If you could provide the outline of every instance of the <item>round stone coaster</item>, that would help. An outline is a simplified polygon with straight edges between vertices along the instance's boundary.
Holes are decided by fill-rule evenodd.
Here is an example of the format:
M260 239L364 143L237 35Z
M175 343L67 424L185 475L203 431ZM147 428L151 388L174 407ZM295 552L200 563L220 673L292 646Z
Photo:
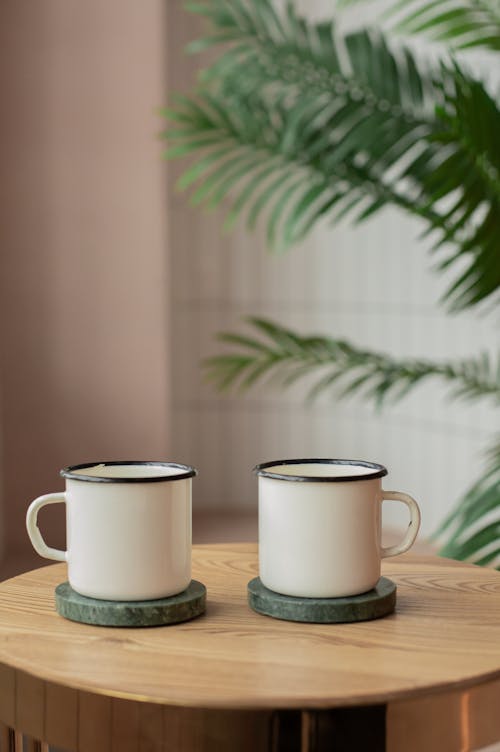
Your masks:
M296 597L279 594L265 587L257 576L248 583L248 603L253 610L259 613L279 619L298 622L319 623L344 623L371 620L383 617L394 611L396 602L396 584L387 578L381 577L373 590L355 596L334 598L316 598Z
M138 601L114 601L95 599L81 595L72 589L68 582L60 583L55 590L56 611L62 616L70 620L93 625L121 627L144 627L174 624L190 620L204 613L206 606L206 587L201 583L193 579L187 589L178 594L161 599Z

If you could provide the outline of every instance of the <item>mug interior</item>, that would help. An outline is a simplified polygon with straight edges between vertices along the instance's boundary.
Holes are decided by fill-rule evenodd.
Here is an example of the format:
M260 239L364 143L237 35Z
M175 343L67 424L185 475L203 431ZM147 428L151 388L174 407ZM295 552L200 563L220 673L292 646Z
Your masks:
M294 481L347 481L380 478L387 475L387 469L382 465L361 460L329 459L290 459L263 463L253 468L257 475L271 478Z
M192 467L178 463L168 462L118 461L114 462L86 463L65 468L60 473L63 477L76 480L108 482L142 482L185 479L196 475L196 470Z

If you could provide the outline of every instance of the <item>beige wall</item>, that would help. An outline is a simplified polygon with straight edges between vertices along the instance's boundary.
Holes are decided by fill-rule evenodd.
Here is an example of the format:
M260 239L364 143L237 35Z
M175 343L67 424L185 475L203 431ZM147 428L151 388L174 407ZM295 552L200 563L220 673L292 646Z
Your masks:
M169 389L165 177L157 133L163 125L154 110L165 101L165 5L159 0L138 3L134 0L4 0L0 5L0 164L0 293L2 429L4 537L9 550L28 548L24 525L25 508L33 496L63 487L57 471L63 465L94 459L166 457L169 446L167 426ZM63 538L63 512L59 509L46 511L45 524L51 526L50 541L60 546Z

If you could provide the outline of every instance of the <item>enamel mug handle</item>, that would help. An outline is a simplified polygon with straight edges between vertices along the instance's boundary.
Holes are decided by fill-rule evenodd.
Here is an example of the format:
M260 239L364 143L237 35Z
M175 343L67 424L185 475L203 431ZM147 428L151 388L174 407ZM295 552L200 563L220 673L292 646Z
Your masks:
M419 508L416 502L412 497L405 493L382 490L382 501L387 500L393 500L403 502L409 508L410 514L410 522L405 536L402 542L396 545L381 548L381 557L385 558L397 555L406 552L413 544L417 536L419 530L421 517Z
M66 502L66 497L64 492L41 495L31 503L28 509L26 517L26 528L32 544L37 553L42 557L59 561L67 561L66 551L57 549L47 546L43 539L37 524L37 518L39 509L48 504L52 504Z

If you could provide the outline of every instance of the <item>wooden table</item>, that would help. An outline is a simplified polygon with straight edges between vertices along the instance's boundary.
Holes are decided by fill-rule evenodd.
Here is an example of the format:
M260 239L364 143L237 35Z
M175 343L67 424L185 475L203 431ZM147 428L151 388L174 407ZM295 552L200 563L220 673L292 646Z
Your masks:
M29 750L48 749L40 739L62 749L81 752L313 752L369 750L444 752L473 749L500 739L500 573L429 556L405 555L384 563L383 573L398 582L398 612L382 620L349 625L305 625L275 620L251 612L246 605L246 583L257 573L257 548L254 543L194 546L193 576L207 584L209 601L206 615L192 622L164 628L126 629L92 627L65 621L54 612L53 589L65 576L65 565L57 564L35 570L0 584L0 719L3 723L0 750L21 750L21 734L27 735Z

